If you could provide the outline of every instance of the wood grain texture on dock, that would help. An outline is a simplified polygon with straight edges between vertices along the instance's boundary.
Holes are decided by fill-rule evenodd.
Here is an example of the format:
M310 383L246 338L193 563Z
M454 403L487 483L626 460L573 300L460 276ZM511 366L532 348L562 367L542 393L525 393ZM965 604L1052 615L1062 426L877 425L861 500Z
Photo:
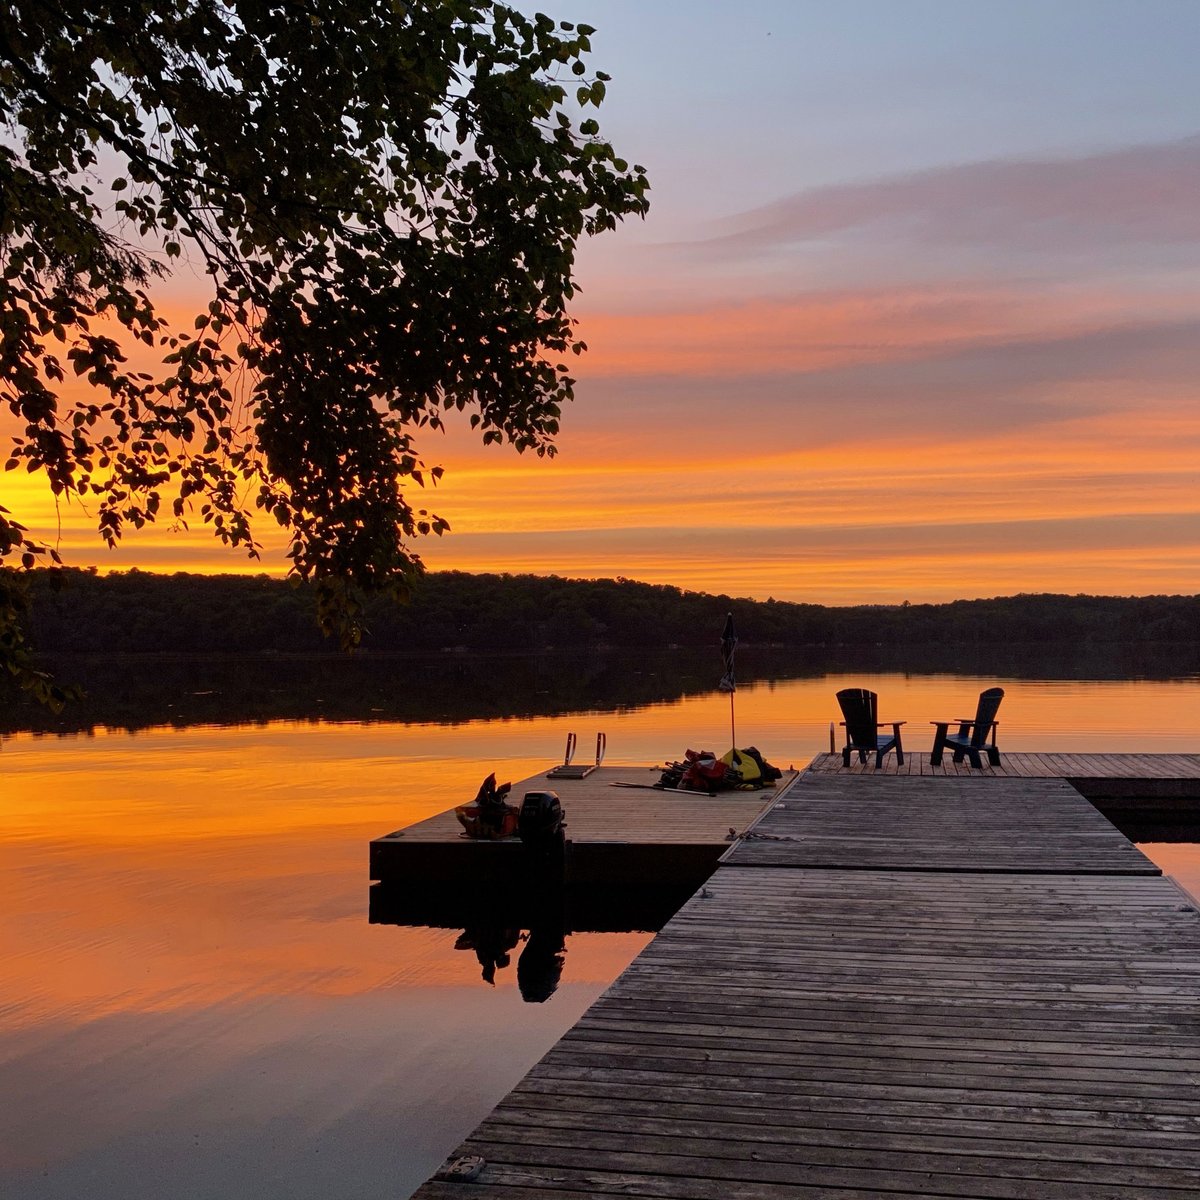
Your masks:
M518 806L525 791L554 790L560 797L572 841L618 841L660 843L708 841L725 842L730 825L740 830L758 815L771 795L770 791L726 792L710 798L691 792L653 789L662 771L636 767L599 767L583 779L560 779L542 773L514 784L510 801ZM452 811L447 811L402 830L404 840L415 842L459 841L463 830Z
M748 835L728 851L723 861L736 865L830 867L852 870L965 870L984 872L1087 874L1160 874L1159 870L1070 785L1058 779L976 779L961 777L890 777L809 773L802 774L758 820Z
M545 772L514 784L510 797L517 806L526 791L553 790L559 795L566 819L568 872L576 878L645 881L647 871L697 880L705 877L730 843L730 829L742 833L772 800L775 793L797 777L790 771L776 788L743 792L724 792L711 797L693 792L654 789L661 772L643 767L602 766L583 779L555 778ZM369 849L372 880L435 881L477 878L489 868L519 857L522 845L516 837L498 843L468 840L452 809L372 841Z
M1181 1200L1200 1191L1200 910L1096 813L1057 781L993 781L805 774L796 782L608 991L455 1153L485 1160L479 1179L467 1184L432 1180L417 1193L419 1200L565 1200L602 1195L750 1200L948 1197L1002 1200Z
M1200 1195L1200 1021L1200 915L1170 881L1153 877L1082 878L723 867L460 1149L488 1163L478 1184L427 1184L420 1200L483 1196L539 1198L610 1194L664 1197L1018 1197L1030 1200L1125 1200Z
M899 764L894 753L886 756L882 767L876 770L873 756L865 765L853 757L850 767L845 767L840 753L818 753L807 769L817 773L905 776L956 776L1002 778L1052 778L1075 779L1184 780L1200 782L1200 754L1003 752L1000 766L991 766L984 757L982 768L972 768L967 760L955 765L948 751L939 766L930 765L928 751L906 752L904 765Z

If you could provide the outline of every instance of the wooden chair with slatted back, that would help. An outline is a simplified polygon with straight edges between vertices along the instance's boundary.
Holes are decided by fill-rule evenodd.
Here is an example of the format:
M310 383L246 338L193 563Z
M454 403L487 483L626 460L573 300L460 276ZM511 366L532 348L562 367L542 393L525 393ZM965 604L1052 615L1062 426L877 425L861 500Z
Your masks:
M847 729L847 741L842 753L843 765L849 768L852 752L856 752L861 762L866 763L868 753L876 754L875 768L881 769L884 755L895 748L898 766L904 764L900 727L905 721L886 723L892 730L891 734L881 733L877 713L877 693L861 688L850 688L839 691L836 696L845 720L841 724Z
M1001 758L996 742L998 723L995 718L1004 694L1003 688L995 687L981 692L974 720L959 718L954 721L934 722L936 732L929 765L941 766L944 750L948 747L953 750L953 763L961 763L965 755L973 768L982 769L981 751L986 753L991 766L1001 766ZM948 733L951 724L958 724L958 731L954 734Z

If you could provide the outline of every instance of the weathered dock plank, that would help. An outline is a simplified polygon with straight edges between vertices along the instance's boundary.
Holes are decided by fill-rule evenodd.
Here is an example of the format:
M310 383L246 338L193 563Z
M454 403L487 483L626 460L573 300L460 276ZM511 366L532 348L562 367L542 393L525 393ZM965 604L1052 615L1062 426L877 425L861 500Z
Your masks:
M981 769L972 768L967 761L955 765L948 755L938 767L930 766L928 752L907 753L902 767L891 754L877 773L872 761L864 765L855 760L845 768L840 754L817 754L807 770L822 775L952 777L982 779L1022 779L1059 778L1066 781L1097 807L1104 816L1120 822L1127 832L1140 831L1139 836L1149 838L1162 833L1172 824L1181 829L1190 821L1200 820L1200 754L1004 752L1000 766L992 766L985 760Z
M1026 756L1018 773L809 771L780 794L725 856L719 869L592 1008L459 1149L485 1163L474 1183L429 1182L419 1200L456 1200L484 1196L532 1200L600 1195L693 1198L989 1197L998 1200L1155 1200L1200 1195L1200 910L1054 771L1077 765L1063 756Z
M1142 1200L1200 1194L1200 914L1171 882L1160 877L867 871L726 865L721 868L598 1002L460 1148L486 1160L480 1180L464 1185L432 1182L418 1193L422 1200L610 1194L669 1197L968 1197Z
M1169 753L1164 754L1107 753L1003 752L1001 765L993 766L984 759L982 768L972 768L967 760L955 765L948 753L940 766L930 766L928 751L915 750L906 752L903 766L898 763L894 754L887 756L882 767L876 771L873 758L865 764L853 758L849 767L844 766L840 753L820 753L812 761L807 770L819 773L898 776L938 776L951 775L971 777L1096 779L1118 779L1136 781L1161 779L1200 783L1200 754Z
M760 817L746 838L728 851L723 861L738 865L836 867L848 870L970 871L1084 874L1158 874L1159 870L1072 787L1059 779L1031 779L912 776L899 786L896 778L806 772Z

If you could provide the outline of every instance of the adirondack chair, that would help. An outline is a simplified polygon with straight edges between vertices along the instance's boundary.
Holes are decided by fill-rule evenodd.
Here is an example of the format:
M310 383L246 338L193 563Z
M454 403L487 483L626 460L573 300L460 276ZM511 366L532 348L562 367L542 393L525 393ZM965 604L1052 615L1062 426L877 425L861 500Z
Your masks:
M1002 761L996 743L997 722L995 717L1004 695L1004 689L997 687L986 690L980 694L975 720L960 718L952 722L930 722L937 728L929 764L936 766L941 764L946 747L952 748L954 763L961 763L965 755L969 757L972 768L982 769L981 751L986 751L990 765L999 766ZM953 724L959 724L958 732L952 735L948 729Z
M900 729L904 721L888 723L892 734L881 733L877 715L877 693L861 688L849 688L838 692L836 696L845 720L841 723L847 729L847 742L842 752L843 765L849 767L852 752L857 752L861 762L866 763L868 752L876 755L875 769L881 769L884 755L891 749L895 748L898 764L903 766L904 760Z

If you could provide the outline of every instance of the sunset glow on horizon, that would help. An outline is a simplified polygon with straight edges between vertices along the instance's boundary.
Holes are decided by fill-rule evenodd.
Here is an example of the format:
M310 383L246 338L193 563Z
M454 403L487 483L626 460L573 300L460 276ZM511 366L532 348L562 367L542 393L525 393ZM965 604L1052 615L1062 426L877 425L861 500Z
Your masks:
M598 119L619 152L651 173L651 216L581 246L575 312L588 353L569 365L579 381L551 461L479 445L463 421L417 442L427 462L446 468L441 485L408 497L449 520L451 533L413 545L429 568L636 579L740 596L835 604L921 602L1029 592L1200 593L1200 127L1196 120L1200 9L1180 3L955 6L922 0L901 7L865 0L838 8L759 2L733 20L719 6L570 1L536 6L596 26L594 64L614 77ZM284 545L272 520L260 520L261 562L219 546L202 527L131 531L116 552L105 551L80 505L55 505L42 480L13 471L0 481L0 502L79 567L285 573ZM188 286L173 281L171 311L188 312Z

